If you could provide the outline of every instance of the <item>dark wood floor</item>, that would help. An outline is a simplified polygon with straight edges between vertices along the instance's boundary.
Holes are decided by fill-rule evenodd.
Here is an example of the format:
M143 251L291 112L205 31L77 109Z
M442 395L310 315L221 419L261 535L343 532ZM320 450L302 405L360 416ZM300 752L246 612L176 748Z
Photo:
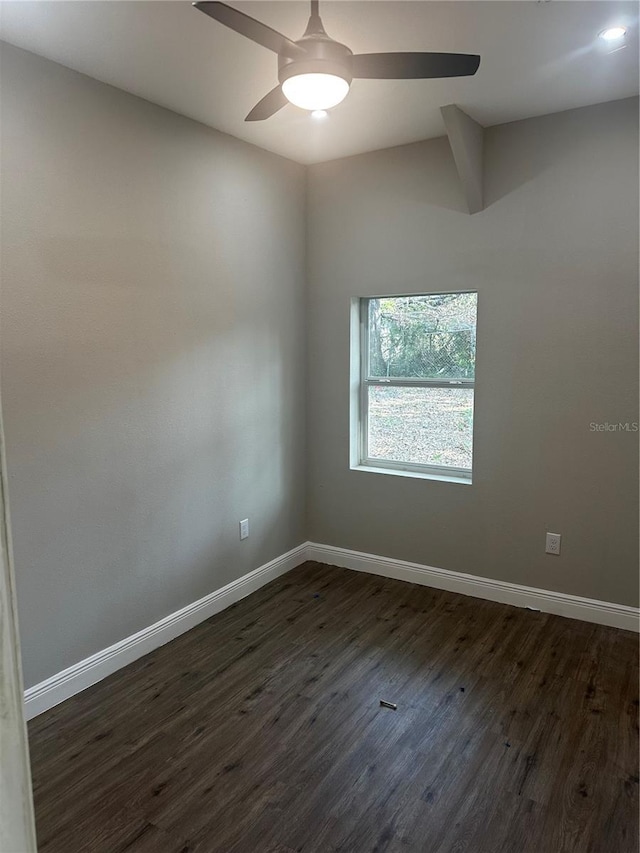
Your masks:
M638 853L638 641L633 634L308 562L183 636L30 723L30 739L40 853L397 853ZM397 704L396 711L380 708L380 698Z

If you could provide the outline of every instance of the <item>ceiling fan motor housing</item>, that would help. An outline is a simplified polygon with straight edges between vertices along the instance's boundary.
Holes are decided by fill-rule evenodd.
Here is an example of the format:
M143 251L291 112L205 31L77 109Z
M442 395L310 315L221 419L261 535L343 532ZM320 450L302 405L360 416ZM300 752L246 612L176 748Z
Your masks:
M278 57L278 77L280 84L291 77L299 75L317 73L335 75L342 78L350 85L353 79L352 66L352 59L353 53L348 47L325 36L302 37L296 44L305 50L306 55L300 58L291 58L281 53Z

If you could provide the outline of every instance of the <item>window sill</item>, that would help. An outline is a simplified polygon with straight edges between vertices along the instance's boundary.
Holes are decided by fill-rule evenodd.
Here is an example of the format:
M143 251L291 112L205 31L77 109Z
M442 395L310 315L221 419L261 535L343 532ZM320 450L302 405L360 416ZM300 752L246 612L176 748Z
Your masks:
M385 467L379 467L371 465L351 465L350 469L354 471L374 473L418 479L429 480L468 485L472 485L472 478L452 475L446 475Z

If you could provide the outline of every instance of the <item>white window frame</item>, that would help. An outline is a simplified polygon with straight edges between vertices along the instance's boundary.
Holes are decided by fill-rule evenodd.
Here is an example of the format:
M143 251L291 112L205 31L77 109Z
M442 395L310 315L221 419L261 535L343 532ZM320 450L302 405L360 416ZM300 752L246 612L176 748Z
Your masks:
M424 293L387 295L352 298L351 318L351 469L471 484L472 480L472 469L388 460L368 457L368 444L369 387L469 388L474 391L474 430L475 426L475 380L437 380L414 378L373 377L369 375L369 302L374 299L395 298L471 293L478 295L476 290L458 290Z

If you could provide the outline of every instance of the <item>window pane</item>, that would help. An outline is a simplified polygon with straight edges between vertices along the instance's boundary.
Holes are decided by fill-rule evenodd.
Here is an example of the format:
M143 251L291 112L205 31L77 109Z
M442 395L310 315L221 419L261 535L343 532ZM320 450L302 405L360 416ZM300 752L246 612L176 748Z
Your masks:
M464 468L472 468L473 409L474 390L466 388L404 388L372 385L369 389L368 449L369 458L392 461Z
M474 379L475 363L477 293L451 293L403 297L388 297L368 300L369 356L369 377L385 377L439 379Z

